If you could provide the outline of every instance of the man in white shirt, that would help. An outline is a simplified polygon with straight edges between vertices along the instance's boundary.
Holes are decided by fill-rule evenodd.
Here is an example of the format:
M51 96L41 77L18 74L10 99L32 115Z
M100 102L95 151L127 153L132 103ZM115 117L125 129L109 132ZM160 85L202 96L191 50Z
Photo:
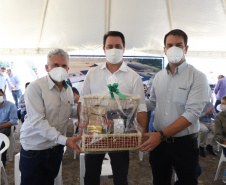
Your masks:
M48 58L47 64L45 67L48 75L33 82L29 85L25 93L25 98L27 114L24 122L21 128L20 143L21 141L20 162L19 166L21 173L21 185L38 185L43 184L54 185L54 180L58 173L63 155L63 149L65 145L79 152L81 152L75 142L81 137L66 137L65 135L71 112L73 103L72 89L65 81L69 69L68 65L69 61L69 57L67 53L60 49L57 49L50 52L47 58Z
M153 184L156 185L171 184L172 166L173 166L177 174L179 180L178 183L185 185L197 185L199 157L199 150L197 140L197 135L200 127L199 118L203 109L207 102L209 102L211 95L210 89L205 75L186 62L185 55L188 49L187 40L187 35L181 30L176 29L171 31L165 35L164 42L164 50L169 62L166 68L159 72L154 79L150 94L150 101L152 109L155 109L154 132L144 134L145 137L149 137L147 141L141 145L138 149L142 151L150 151L150 156L149 161L152 167L153 179Z
M99 93L106 91L109 91L107 85L107 81L109 77L118 79L118 86L119 92L124 93L136 95L140 97L138 108L137 119L139 123L143 129L143 133L147 132L146 131L147 123L147 117L145 100L143 86L142 81L139 75L134 71L128 67L123 61L123 55L125 48L125 41L124 36L121 32L115 31L110 31L104 35L103 44L103 49L106 55L106 63L97 67L90 69L87 74L85 79L84 84L81 95L81 97L88 94ZM129 163L129 151L122 151L118 152L109 152L113 173L113 180L115 185L127 185L128 183L127 179ZM86 154L85 161L85 185L100 185L100 180L101 168L105 153L100 154Z

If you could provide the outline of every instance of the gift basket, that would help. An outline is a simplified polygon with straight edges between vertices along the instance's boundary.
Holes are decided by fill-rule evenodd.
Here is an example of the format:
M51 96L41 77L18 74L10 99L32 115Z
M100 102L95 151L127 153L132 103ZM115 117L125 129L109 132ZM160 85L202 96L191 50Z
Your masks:
M95 94L87 95L83 97L81 113L81 121L83 125L81 147L84 152L116 151L127 150L133 150L141 144L142 130L136 119L136 115L139 102L139 97L134 96L124 93L120 93L117 88L119 84L115 83L112 85L108 85L109 90L100 94Z

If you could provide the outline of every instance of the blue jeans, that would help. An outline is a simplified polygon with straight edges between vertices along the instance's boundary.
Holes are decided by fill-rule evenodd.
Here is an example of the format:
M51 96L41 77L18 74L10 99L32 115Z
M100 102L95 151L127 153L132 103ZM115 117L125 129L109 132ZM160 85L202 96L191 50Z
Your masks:
M22 93L21 89L17 89L19 90L12 90L12 95L14 99L15 103L15 104L18 110L18 101L20 98L22 94Z
M22 146L21 145L20 158L19 166L21 173L21 185L54 185L54 180L57 176L59 171L60 165L62 161L63 153L63 147L65 146L59 145L51 149L43 150L27 150L29 151L24 150Z
M110 152L108 153L111 160L111 164L113 173L113 179L114 185L128 185L127 176L128 176L129 160L129 151L121 151L119 152ZM100 185L100 179L102 164L105 154L105 153L101 154L86 154L85 157L85 170L86 168L84 183L85 181L85 185Z

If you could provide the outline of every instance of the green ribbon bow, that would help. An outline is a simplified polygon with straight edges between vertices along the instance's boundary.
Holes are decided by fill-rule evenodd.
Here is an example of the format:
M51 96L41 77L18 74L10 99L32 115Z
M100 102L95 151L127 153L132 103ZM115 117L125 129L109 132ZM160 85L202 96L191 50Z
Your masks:
M114 83L113 85L109 84L107 86L109 89L111 96L112 99L115 99L114 96L113 92L114 93L116 94L124 100L125 100L126 96L125 96L119 92L118 88L117 90L118 86L118 83Z

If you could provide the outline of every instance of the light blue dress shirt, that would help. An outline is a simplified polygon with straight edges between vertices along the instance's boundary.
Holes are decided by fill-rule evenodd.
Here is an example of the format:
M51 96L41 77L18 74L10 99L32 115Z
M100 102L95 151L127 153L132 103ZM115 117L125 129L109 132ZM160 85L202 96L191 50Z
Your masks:
M210 107L214 108L214 107L212 103L210 102L208 103L207 103L203 110L201 114L201 117L199 118L200 122L205 122L209 123L214 122L214 119L216 114L215 109L214 110L213 114L207 114L206 116L206 110Z
M1 75L0 76L0 90L1 88L4 92L5 91L6 79L6 77Z
M17 114L17 110L16 105L11 102L6 100L5 99L3 104L0 108L0 125L2 125L8 122L11 122L13 126L14 125L17 125L17 118L18 120Z
M20 85L21 87L21 82L18 76L13 74L12 72L9 77L9 81L7 80L10 92L11 91L12 91L11 87L16 86L17 86L17 88L13 90L17 90L21 89Z
M154 79L152 87L150 93L150 104L148 109L152 110L155 108L154 128L156 131L160 131L169 126L180 117L182 116L188 120L192 124L180 132L174 135L173 137L179 137L199 132L200 125L199 122L199 118L204 107L210 100L211 95L211 91L207 81L207 77L201 72L196 69L185 61L181 65L177 67L173 76L169 70L169 66L157 73Z

